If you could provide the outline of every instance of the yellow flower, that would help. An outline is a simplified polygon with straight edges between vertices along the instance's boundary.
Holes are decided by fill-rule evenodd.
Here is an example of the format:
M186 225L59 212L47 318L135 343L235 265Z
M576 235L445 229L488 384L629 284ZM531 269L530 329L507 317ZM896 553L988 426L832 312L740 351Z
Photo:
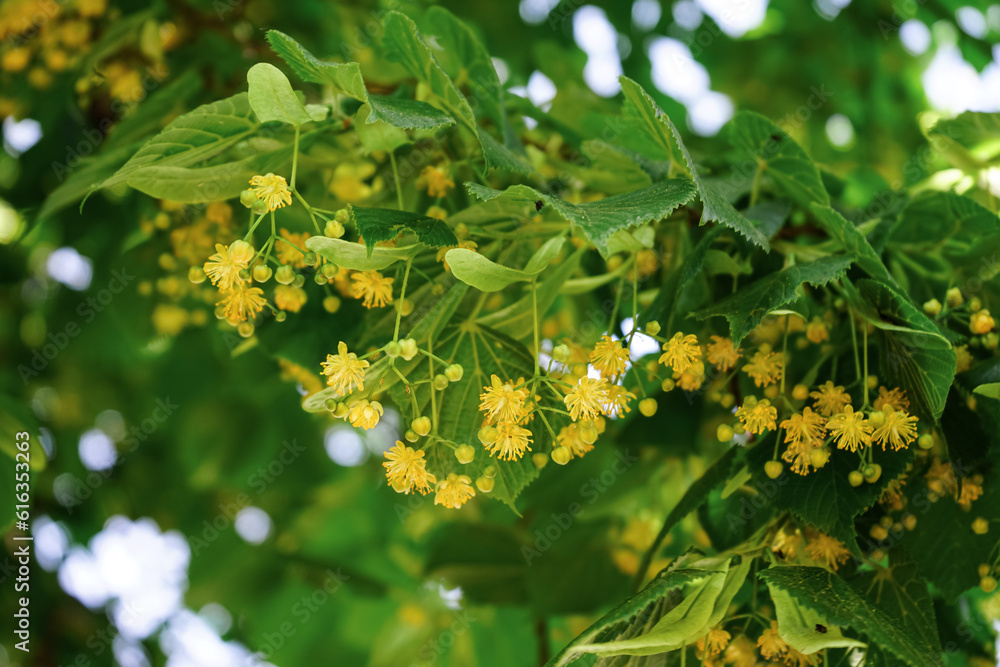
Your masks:
M853 452L868 445L871 441L872 427L862 412L854 412L852 406L847 405L842 413L835 414L829 418L827 426L839 449L848 449Z
M810 445L824 439L826 435L826 419L812 411L809 407L804 407L802 414L796 413L787 419L781 422L780 426L786 430L785 443L797 443L801 442Z
M754 667L757 663L757 658L754 643L745 635L739 635L732 641L726 649L724 655L725 663L733 665L733 667Z
M223 299L215 305L222 305L225 318L231 323L236 323L251 320L263 309L266 301L260 288L238 284L230 291L222 293Z
M166 303L163 303L156 306L152 314L152 321L155 329L162 334L174 336L180 333L189 322L189 314L187 310L178 306Z
M605 377L611 377L622 374L625 370L630 356L629 350L623 347L620 341L613 340L609 335L603 335L600 341L596 343L589 357L591 364Z
M574 457L581 457L585 454L594 449L593 444L589 444L584 441L580 432L580 426L576 423L572 423L567 426L561 428L556 438L558 445L563 446L568 448Z
M702 357L702 352L699 346L697 337L692 334L686 335L678 331L669 341L662 346L664 352L658 360L660 364L671 367L674 372L683 373L690 366Z
M279 285L275 287L274 294L275 305L281 310L295 313L299 312L307 300L307 293L301 288L288 285Z
M850 556L849 550L838 540L822 533L817 533L816 536L809 539L806 549L810 558L814 561L824 564L827 567L831 567L835 570L839 569L839 564L846 562Z
M422 494L426 494L430 489L430 484L436 483L436 477L426 470L425 454L423 450L415 450L406 446L403 442L397 440L394 447L386 451L384 455L387 461L382 463L386 470L386 475L389 483L396 491L407 494L412 490L416 490Z
M970 331L974 334L987 334L994 328L995 324L994 319L986 308L972 314L970 318Z
M722 652L729 643L731 637L730 633L719 627L714 627L704 636L697 640L697 648L699 652L706 653L710 656L716 655Z
M271 173L264 175L254 175L249 182L255 195L259 200L263 200L268 210L273 211L286 205L290 205L292 200L285 178Z
M846 393L843 386L835 386L832 381L827 381L824 385L820 386L818 390L810 393L809 396L815 399L814 403L820 413L824 416L829 417L844 410L845 406L850 405L851 401L850 395Z
M308 232L294 233L290 232L283 227L280 231L280 235L283 240L281 243L276 242L274 246L275 253L279 261L283 264L292 266L295 268L305 268L304 254L307 250L305 243L311 236Z
M231 222L233 210L231 206L224 202L212 202L206 207L205 216L207 220L221 226L226 226Z
M351 424L356 427L360 427L367 431L372 428L378 423L380 418L383 413L383 407L379 402L362 399L354 403L350 408L348 415Z
M806 329L806 336L809 341L815 344L821 343L829 338L829 334L825 323L819 317L815 317L808 325Z
M757 351L747 364L741 369L754 380L756 386L765 387L780 381L783 373L783 353L773 352Z
M816 664L816 661L823 659L819 653L807 655L790 646L782 661L789 667L810 667Z
M909 444L916 440L917 436L915 424L918 420L917 416L912 416L903 410L896 410L887 405L883 412L885 416L883 424L875 429L872 434L872 441L881 445L884 451L887 441L895 451L907 448Z
M956 500L960 507L967 511L971 509L971 503L979 498L983 492L983 488L981 484L970 478L962 478L961 491L957 496Z
M204 271L211 281L215 285L222 291L230 290L235 285L243 283L239 275L240 271L247 268L255 256L255 252L251 245L240 239L227 246L216 244L216 251L203 266Z
M327 384L335 388L338 393L342 395L349 394L355 387L360 390L365 389L363 384L365 369L370 365L368 361L358 359L356 353L348 353L347 344L342 341L338 343L338 355L327 355L326 361L322 362L323 374L327 376Z
M602 406L607 403L608 393L607 380L603 378L597 379L582 376L577 382L568 395L564 398L564 402L573 420L586 419L593 419L600 414Z
M363 307L370 308L382 307L387 304L393 302L392 288L393 278L387 278L377 271L359 271L352 274L354 299L363 299Z
M458 509L470 498L476 495L474 489L471 485L471 480L468 476L449 473L446 479L438 482L436 492L434 504L440 504L452 509Z
M514 461L521 458L525 451L530 451L531 431L513 422L502 422L496 425L496 438L492 443L483 445L491 454L502 460Z
M692 392L699 390L706 378L705 371L705 366L702 361L698 361L690 365L683 373L674 372L672 379L676 381L676 386L680 387L683 391Z
M762 656L767 659L778 658L786 653L789 648L788 644L780 637L777 621L771 621L770 627L764 630L756 642Z
M736 363L742 355L742 348L735 348L733 342L730 338L713 335L710 337L711 342L707 346L707 360L720 371L726 371L734 367Z
M906 410L910 404L904 390L897 388L890 390L883 386L879 387L879 395L874 402L874 410L881 410L886 406L890 406L896 410Z
M777 409L773 407L768 399L759 400L751 395L735 413L738 418L750 432L760 434L767 430L772 430L776 428Z
M376 166L370 162L352 163L342 162L335 168L330 190L338 199L346 203L353 203L365 200L381 190L381 179L374 179L374 187L365 182L376 172Z
M607 398L603 410L604 414L610 417L617 417L631 411L629 405L629 401L636 398L634 394L626 390L623 386L617 385L610 385L607 390Z
M449 190L455 186L454 182L446 171L434 166L427 166L422 170L420 175L416 182L417 188L426 188L429 195L433 197L442 197L446 196Z
M521 422L527 414L527 401L529 393L526 387L522 386L524 382L523 378L519 378L516 383L511 381L501 382L499 377L493 373L491 377L491 386L484 386L484 392L480 394L480 411L484 413L490 424L503 423L517 424Z
M960 373L970 369L974 359L970 352L967 345L961 345L954 348L957 358L956 373Z

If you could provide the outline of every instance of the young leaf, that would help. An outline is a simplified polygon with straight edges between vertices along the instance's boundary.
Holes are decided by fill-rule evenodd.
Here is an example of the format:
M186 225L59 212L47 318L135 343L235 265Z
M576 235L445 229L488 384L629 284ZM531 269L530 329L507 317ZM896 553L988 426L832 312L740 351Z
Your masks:
M479 253L465 248L454 248L446 252L445 260L450 267L454 276L460 280L484 292L494 292L499 291L516 282L525 282L533 280L544 267L534 272L529 272L510 268L496 263Z
M689 172L703 203L702 224L714 221L733 229L755 244L765 249L769 247L768 240L756 225L741 214L699 175L677 129L666 115L639 84L624 76L619 77L625 99L625 120L643 132L650 142L671 159Z
M795 265L760 279L731 296L693 314L700 319L723 315L729 323L734 344L739 344L762 320L770 312L794 301L799 297L801 284L808 283L814 286L821 286L842 276L855 259L854 255L825 257L808 263Z
M370 123L381 120L395 127L407 129L439 129L455 124L455 120L447 113L425 102L398 97L371 95L368 100L375 115L366 121Z
M293 90L286 76L274 66L267 63L258 63L251 68L247 74L249 103L260 122L276 121L297 126L313 121L311 117Z
M762 170L786 193L805 208L814 203L825 206L831 202L822 181L818 169L802 148L780 128L765 117L753 112L741 111L734 118L730 126L730 139L734 146L744 150L747 162L755 163L758 170Z
M912 667L944 667L940 656L923 636L916 635L894 621L837 575L823 568L794 566L774 566L758 574L770 587L782 590L790 594L800 605L811 609L834 625L851 627L864 635L874 644L891 653Z

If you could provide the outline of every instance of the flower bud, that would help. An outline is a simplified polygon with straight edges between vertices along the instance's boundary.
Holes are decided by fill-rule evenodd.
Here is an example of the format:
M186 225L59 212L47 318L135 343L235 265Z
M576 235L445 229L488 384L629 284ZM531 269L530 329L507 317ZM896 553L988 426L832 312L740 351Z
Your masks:
M923 303L923 310L925 314L931 317L935 317L941 312L942 308L942 304L936 299L932 299Z
M462 464L467 464L473 461L475 454L475 448L468 444L461 444L456 448L455 452L456 459Z
M404 360L409 361L415 357L418 351L417 345L415 339L411 338L400 340L401 350L401 355Z
M430 417L422 416L413 420L410 428L420 436L425 436L430 432L432 424L429 418Z
M989 530L989 524L988 520L982 517L977 517L972 524L972 529L974 533L978 535L982 535L986 534Z
M568 360L570 355L570 351L568 346L564 344L559 344L553 349L552 356L554 360L560 363L566 363Z
M257 216L260 216L267 212L268 210L267 204L262 200L258 199L258 200L252 203L251 208L252 213Z
M252 208L254 204L259 200L255 192L251 189L245 189L240 194L240 202L244 207L248 208Z
M651 336L656 336L661 330L661 326L659 322L655 320L646 323L645 329L645 333Z
M204 283L207 277L201 266L192 266L188 272L188 278L191 283L198 284Z
M451 364L445 369L444 376L451 382L456 382L460 381L464 373L463 367L459 364Z
M432 384L434 388L439 391L446 389L449 383L447 377L442 374L436 374L433 379Z
M345 231L344 225L340 222L336 220L332 220L327 222L324 228L324 236L331 238L340 238L344 235Z
M286 265L281 265L274 274L277 282L284 285L292 284L295 280L296 276L294 269L290 266Z
M341 301L338 297L330 295L324 298L323 303L324 310L330 313L334 313L338 311L341 305Z
M864 478L863 474L859 471L855 470L850 472L848 478L849 483L853 487L858 487L864 482Z
M727 424L720 424L717 428L717 433L716 431L717 439L721 442L729 442L735 435L732 427Z
M958 287L952 287L946 291L946 302L949 307L956 308L962 305L964 301L961 291Z
M397 358L401 355L402 351L402 347L398 341L391 341L386 345L384 349L387 356L391 358Z
M569 448L565 446L558 446L552 450L551 457L554 462L560 465L565 465L572 459L572 454Z
M651 417L656 414L658 406L656 399L651 397L643 399L639 403L639 410L645 417Z
M497 434L497 430L494 426L488 425L484 425L478 432L478 437L481 443L485 445L492 445L496 440Z
M268 266L264 264L259 264L254 266L252 272L252 276L255 281L259 283L265 283L270 279L273 273L272 269Z
M420 436L411 429L409 429L404 433L404 437L409 443L414 443L418 441Z
M772 461L767 462L765 465L765 474L771 479L776 479L783 473L783 463L779 461Z
M495 485L495 479L491 477L481 476L476 479L475 483L479 491L483 493L490 493L493 489Z

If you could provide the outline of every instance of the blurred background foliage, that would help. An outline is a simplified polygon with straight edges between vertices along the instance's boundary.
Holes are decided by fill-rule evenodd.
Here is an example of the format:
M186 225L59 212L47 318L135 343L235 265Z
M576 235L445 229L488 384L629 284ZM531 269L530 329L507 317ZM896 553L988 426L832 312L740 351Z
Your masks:
M663 516L714 456L691 456L693 442L712 452L711 425L699 425L697 408L661 405L660 418L628 430L630 446L658 466L632 465L590 504L583 489L611 465L615 450L603 449L559 473L546 469L520 500L521 517L497 503L473 503L461 512L462 531L439 531L441 524L456 521L423 500L392 494L373 455L397 438L392 418L363 436L301 411L295 370L280 370L262 349L236 349L243 342L192 316L179 335L155 317L153 292L170 292L156 266L165 261L143 240L156 230L161 209L146 197L114 191L92 197L83 209L44 201L61 182L74 175L85 188L101 179L102 159L119 159L169 115L244 89L246 69L258 61L278 62L264 40L264 31L277 27L323 57L360 61L370 87L392 86L397 73L368 67L384 10L419 11L424 3L242 0L137 1L77 0L5 0L0 8L0 104L5 150L0 153L0 434L5 448L19 429L36 433L33 519L39 563L32 580L33 654L26 660L3 635L0 663L51 665L244 665L257 650L271 663L518 665L536 662L547 634L557 646L579 633L598 610L621 598ZM480 31L518 110L526 96L569 132L582 123L581 104L615 113L618 73L640 81L706 156L733 109L752 109L778 121L825 168L849 205L871 206L877 193L913 185L948 165L939 154L926 156L922 130L942 113L1000 110L1000 4L965 1L751 0L441 2ZM552 544L553 556L529 568L520 551L510 551L510 533L530 544L559 521L574 500L588 504L577 529ZM677 527L675 544L708 543L708 533L691 517ZM1 568L3 616L12 610L9 529ZM331 316L324 346L331 347L355 322ZM156 105L163 111L152 122L130 114L139 105ZM0 457L4 490L12 473L10 458ZM659 436L666 427L677 435L665 444Z

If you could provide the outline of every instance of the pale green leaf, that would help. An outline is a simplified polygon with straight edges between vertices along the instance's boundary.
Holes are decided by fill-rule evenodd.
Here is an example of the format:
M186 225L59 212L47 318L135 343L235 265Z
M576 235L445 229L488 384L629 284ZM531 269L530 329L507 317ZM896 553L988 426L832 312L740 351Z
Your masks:
M317 236L313 236L306 240L306 247L338 266L354 270L364 271L371 270L383 270L398 261L404 261L416 255L423 246L417 245L400 248L391 248L377 247L372 249L369 256L369 250L362 244L339 239Z
M251 67L247 75L249 103L258 119L262 122L276 121L297 126L313 121L311 117L293 90L286 76L274 66L267 63L259 63Z

